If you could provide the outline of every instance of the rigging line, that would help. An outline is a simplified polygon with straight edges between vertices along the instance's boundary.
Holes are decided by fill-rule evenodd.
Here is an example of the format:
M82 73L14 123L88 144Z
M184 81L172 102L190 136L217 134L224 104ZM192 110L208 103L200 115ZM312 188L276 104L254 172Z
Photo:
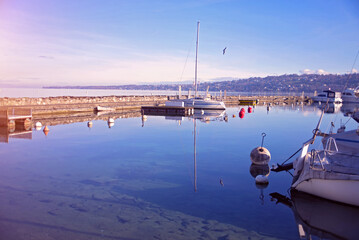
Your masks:
M193 46L192 41L193 43L194 35L191 41L190 47L189 47L187 55L183 69L181 74L180 81L182 81L182 78L187 64L189 56L192 51Z
M347 81L343 90L344 91L347 87L349 80L350 77L353 72L354 67L356 63L359 53L359 49L358 49L354 62L352 66L351 71L348 75Z
M282 165L292 158L294 156L301 150L302 150L302 147L300 148L286 160L281 164L279 165Z
M351 116L344 125L345 127L346 125L352 118L352 116Z

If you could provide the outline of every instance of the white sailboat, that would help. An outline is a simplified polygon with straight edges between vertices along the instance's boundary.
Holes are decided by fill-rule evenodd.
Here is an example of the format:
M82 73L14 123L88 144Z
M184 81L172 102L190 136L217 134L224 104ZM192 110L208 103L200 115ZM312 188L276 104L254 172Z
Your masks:
M320 197L334 201L352 205L359 206L359 129L348 131L339 131L339 133L325 134L320 134L324 136L323 141L324 150L312 150L308 152L309 146L314 143L315 138L319 131L319 127L324 111L312 138L305 142L302 146L302 150L300 156L290 165L279 165L271 170L275 171L288 170L293 167L294 173L292 184L292 189L311 194Z
M180 99L176 100L168 101L164 104L167 106L177 106L192 107L195 109L218 110L225 110L225 105L222 101L218 101L212 100L208 97L204 98L198 96L197 71L198 54L199 32L199 28L200 22L197 22L197 32L196 51L195 72L195 94L194 98L184 99Z

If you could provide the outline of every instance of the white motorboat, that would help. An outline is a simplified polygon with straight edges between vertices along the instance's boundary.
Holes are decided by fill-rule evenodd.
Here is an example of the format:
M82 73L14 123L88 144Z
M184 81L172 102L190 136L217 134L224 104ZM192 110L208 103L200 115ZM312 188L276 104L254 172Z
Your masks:
M224 102L220 101L212 100L208 97L204 98L198 96L197 85L197 69L198 51L199 29L199 22L197 22L197 32L196 51L195 72L195 94L194 98L184 99L179 99L168 101L164 104L167 106L177 106L192 107L195 109L216 110L225 110L225 106Z
M324 150L312 150L308 153L309 145L313 144L318 131L321 119L312 138L303 144L300 156L291 165L279 165L272 170L276 171L287 170L291 168L295 169L291 188L296 190L334 201L352 205L359 206L359 130L345 131L333 134L320 134L325 136L323 140ZM322 113L321 120L323 115Z
M358 87L354 89L353 88L349 88L343 91L341 95L342 101L345 103L359 103L359 87Z
M312 99L314 102L329 103L341 103L342 101L341 94L340 92L336 92L331 90L325 90L321 93L320 93L316 96L312 97Z

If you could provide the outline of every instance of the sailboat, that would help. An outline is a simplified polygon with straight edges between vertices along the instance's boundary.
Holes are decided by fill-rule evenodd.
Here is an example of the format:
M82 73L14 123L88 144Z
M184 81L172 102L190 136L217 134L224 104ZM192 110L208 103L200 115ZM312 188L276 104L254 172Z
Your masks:
M225 110L225 105L222 101L218 101L212 100L211 99L207 97L205 98L198 96L197 72L198 54L199 32L199 28L200 22L197 22L197 32L196 51L195 72L195 94L194 98L184 99L180 99L176 100L168 101L164 104L167 106L177 106L192 107L195 109L218 110Z
M359 206L359 133L358 129L349 131L339 130L338 133L323 134L319 134L319 127L323 117L324 111L323 111L312 138L305 142L302 146L300 156L291 164L273 166L272 171L278 172L285 170L294 169L293 179L291 188L303 192L334 201L351 205ZM313 144L317 134L324 137L322 141L324 150L317 150L313 149L308 153L309 145ZM352 117L359 122L356 113Z

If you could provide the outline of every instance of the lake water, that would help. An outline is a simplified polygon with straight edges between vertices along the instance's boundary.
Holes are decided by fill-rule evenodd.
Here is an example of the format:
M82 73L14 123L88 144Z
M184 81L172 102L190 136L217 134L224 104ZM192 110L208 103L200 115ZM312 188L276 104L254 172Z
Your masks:
M256 186L252 175L263 170L253 167L249 157L251 150L261 144L261 134L265 131L264 145L271 153L270 165L282 162L300 148L302 143L310 138L319 118L320 110L315 107L289 107L274 107L267 111L266 107L256 107L252 113L246 113L243 119L238 118L239 107L227 108L228 122L224 121L223 115L199 119L150 116L143 123L141 117L116 119L113 127L109 128L106 121L94 120L92 128L88 128L86 122L52 126L47 136L41 131L32 131L32 139L9 138L9 143L0 143L0 239L299 239L296 214L290 207L272 200L270 193L277 192L288 197L292 176L285 172L269 174L269 185L265 187ZM328 133L331 120L338 129L340 122L347 123L347 129L354 129L359 125L339 111L332 114L325 114L321 130ZM348 220L353 224L359 223L359 214ZM315 198L322 207L333 203ZM330 209L341 209L343 205L335 204ZM358 228L351 228L352 234L358 234ZM343 206L353 212L359 209ZM320 139L313 145L320 148ZM314 240L316 234L312 231Z

